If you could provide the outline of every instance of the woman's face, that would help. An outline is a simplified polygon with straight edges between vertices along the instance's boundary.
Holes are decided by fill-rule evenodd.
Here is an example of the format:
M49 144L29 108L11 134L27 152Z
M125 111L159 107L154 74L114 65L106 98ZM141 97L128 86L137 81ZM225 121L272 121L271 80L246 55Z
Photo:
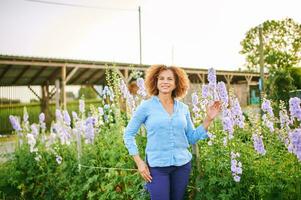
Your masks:
M165 70L161 72L158 77L157 87L159 91L159 93L168 94L170 94L171 95L173 90L176 88L175 79L175 77L172 71L170 70Z

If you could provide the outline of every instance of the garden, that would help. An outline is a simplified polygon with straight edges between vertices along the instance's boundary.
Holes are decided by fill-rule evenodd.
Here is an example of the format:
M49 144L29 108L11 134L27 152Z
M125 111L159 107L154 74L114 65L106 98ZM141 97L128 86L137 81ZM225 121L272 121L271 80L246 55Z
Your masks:
M265 67L268 68L269 78L265 84L266 93L262 93L259 109L243 110L232 88L227 88L225 82L217 82L215 68L209 68L206 84L201 85L201 90L193 91L189 104L192 119L195 127L202 124L207 106L218 100L222 102L222 111L210 127L208 133L209 138L189 147L193 153L192 170L185 197L186 200L200 199L211 200L253 199L273 200L277 199L292 200L301 199L301 98L289 92L301 87L301 70L297 66L300 61L301 37L301 26L290 19L279 21L272 20L264 22L261 28L265 39L264 58ZM106 73L106 85L101 93L101 97L96 101L87 100L84 96L65 110L55 109L53 105L50 109L55 118L51 123L46 125L45 114L30 106L22 107L18 112L7 117L13 130L12 134L15 139L15 152L8 154L1 153L1 157L5 157L5 162L0 163L0 198L8 200L13 199L103 199L148 200L149 196L145 188L145 183L138 173L135 163L125 147L123 140L124 130L136 107L144 100L148 98L144 84L143 73L134 78L138 88L137 94L132 94L113 66ZM247 32L245 39L241 42L242 52L246 57L249 72L259 68L258 51L258 27L254 27ZM144 158L144 149L146 145L146 131L142 125L136 137L140 155ZM8 113L1 109L1 115Z
M123 131L135 108L142 101L147 98L143 78L137 78L137 85L139 89L135 97L131 94L124 83L112 69L107 75L109 85L103 89L101 101L96 105L86 106L84 99L79 100L78 112L62 110L55 110L56 118L48 129L45 124L45 115L41 112L36 123L30 123L28 113L25 107L22 117L10 115L9 119L17 137L17 148L6 163L1 164L0 177L1 199L8 199L149 199L143 180L137 172L135 164L124 145L123 140ZM228 92L223 82L216 82L215 70L211 68L208 72L208 84L202 86L202 90L193 93L191 99L191 111L193 120L196 126L202 123L206 106L219 99L222 103L222 111L219 117L209 129L209 139L201 141L197 144L198 151L194 151L193 168L185 199L301 199L301 130L300 126L301 114L300 99L296 97L289 99L287 111L285 102L281 102L278 106L279 113L275 113L273 109L273 102L266 98L262 101L260 112L243 113L237 99L232 91ZM142 127L136 137L140 153L143 156L146 141L145 131ZM121 104L126 104L126 109L121 109Z

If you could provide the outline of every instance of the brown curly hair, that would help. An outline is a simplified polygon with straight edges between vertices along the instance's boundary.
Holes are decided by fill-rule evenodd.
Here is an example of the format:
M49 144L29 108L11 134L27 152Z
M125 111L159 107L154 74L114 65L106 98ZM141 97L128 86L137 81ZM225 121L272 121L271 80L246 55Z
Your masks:
M182 98L186 95L187 91L189 88L189 80L187 75L185 71L179 67L162 65L152 65L151 67L147 69L145 77L145 85L147 92L149 96L158 95L159 91L157 87L158 77L161 72L167 70L171 70L173 73L175 78L175 82L176 88L173 90L172 95L173 98Z

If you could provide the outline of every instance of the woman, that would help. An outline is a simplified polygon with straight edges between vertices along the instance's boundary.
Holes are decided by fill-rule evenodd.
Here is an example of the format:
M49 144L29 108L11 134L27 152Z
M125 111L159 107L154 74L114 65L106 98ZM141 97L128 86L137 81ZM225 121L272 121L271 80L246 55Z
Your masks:
M127 126L124 133L124 141L130 155L132 155L137 166L140 174L147 183L147 187L152 200L182 200L188 183L191 166L191 161L192 155L188 150L189 144L194 144L199 140L207 138L207 130L210 124L220 111L220 102L216 102L208 108L206 117L201 125L195 129L192 123L188 106L178 100L186 95L189 85L189 80L185 71L177 67L168 67L164 65L154 65L147 70L145 80L146 89L151 98L142 102L137 108ZM146 162L143 161L139 155L138 149L135 140L135 136L143 123L145 125L147 133L146 158Z

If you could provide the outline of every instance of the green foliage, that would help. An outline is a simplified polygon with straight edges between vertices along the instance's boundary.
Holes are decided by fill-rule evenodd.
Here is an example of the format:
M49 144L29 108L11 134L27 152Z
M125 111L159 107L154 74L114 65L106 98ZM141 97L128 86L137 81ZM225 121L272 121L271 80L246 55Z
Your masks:
M290 96L290 91L294 90L295 88L294 84L294 80L291 76L290 70L286 68L280 68L276 70L273 70L275 69L270 70L269 78L267 81L266 86L267 84L266 90L268 97L279 105L280 101L281 100L287 103L288 103ZM277 110L276 113L278 113Z
M52 151L47 150L42 143L38 144L38 153L30 153L29 146L25 144L16 149L13 159L0 166L0 189L7 199L90 199L148 199L143 186L143 182L139 175L136 171L128 171L116 169L106 169L109 168L116 168L135 169L135 164L124 146L122 137L123 131L123 126L117 122L108 126L104 126L97 135L94 144L86 144L82 139L82 153L80 162L77 158L77 151L76 142L69 145L54 144L53 148L63 159L61 164L56 163L56 158ZM137 140L141 153L145 147L146 139L139 135ZM79 161L81 165L90 167L82 167L79 171ZM38 154L41 157L39 161L36 160ZM106 167L101 169L98 167Z
M97 94L93 89L92 87L86 86L81 86L81 89L80 87L78 94L80 99L82 96L86 99L95 99L97 98Z
M198 144L201 150L201 157L200 164L202 168L200 173L201 177L196 184L200 191L196 193L196 199L212 200L219 199L263 199L267 200L282 199L301 199L301 166L297 159L294 155L289 153L284 145L279 139L277 133L271 133L265 130L264 133L264 143L267 153L264 155L259 155L253 148L252 134L251 127L247 127L240 129L234 132L235 138L225 147L220 141L224 134L220 131L213 131L219 139L211 146L206 145L204 141ZM236 183L233 179L231 174L230 151L239 152L241 156L238 160L242 162L243 171L240 182ZM217 128L221 130L221 126Z
M301 25L296 22L293 19L287 18L283 20L269 20L265 21L262 25L262 31L264 43L264 66L270 70L271 69L283 68L292 67L299 63L300 59L301 45ZM246 56L247 66L250 70L259 70L259 31L258 27L252 27L246 34L245 38L241 43L243 49L239 52Z
M301 68L299 67L294 67L292 68L291 69L290 74L294 81L294 84L297 89L301 89Z

